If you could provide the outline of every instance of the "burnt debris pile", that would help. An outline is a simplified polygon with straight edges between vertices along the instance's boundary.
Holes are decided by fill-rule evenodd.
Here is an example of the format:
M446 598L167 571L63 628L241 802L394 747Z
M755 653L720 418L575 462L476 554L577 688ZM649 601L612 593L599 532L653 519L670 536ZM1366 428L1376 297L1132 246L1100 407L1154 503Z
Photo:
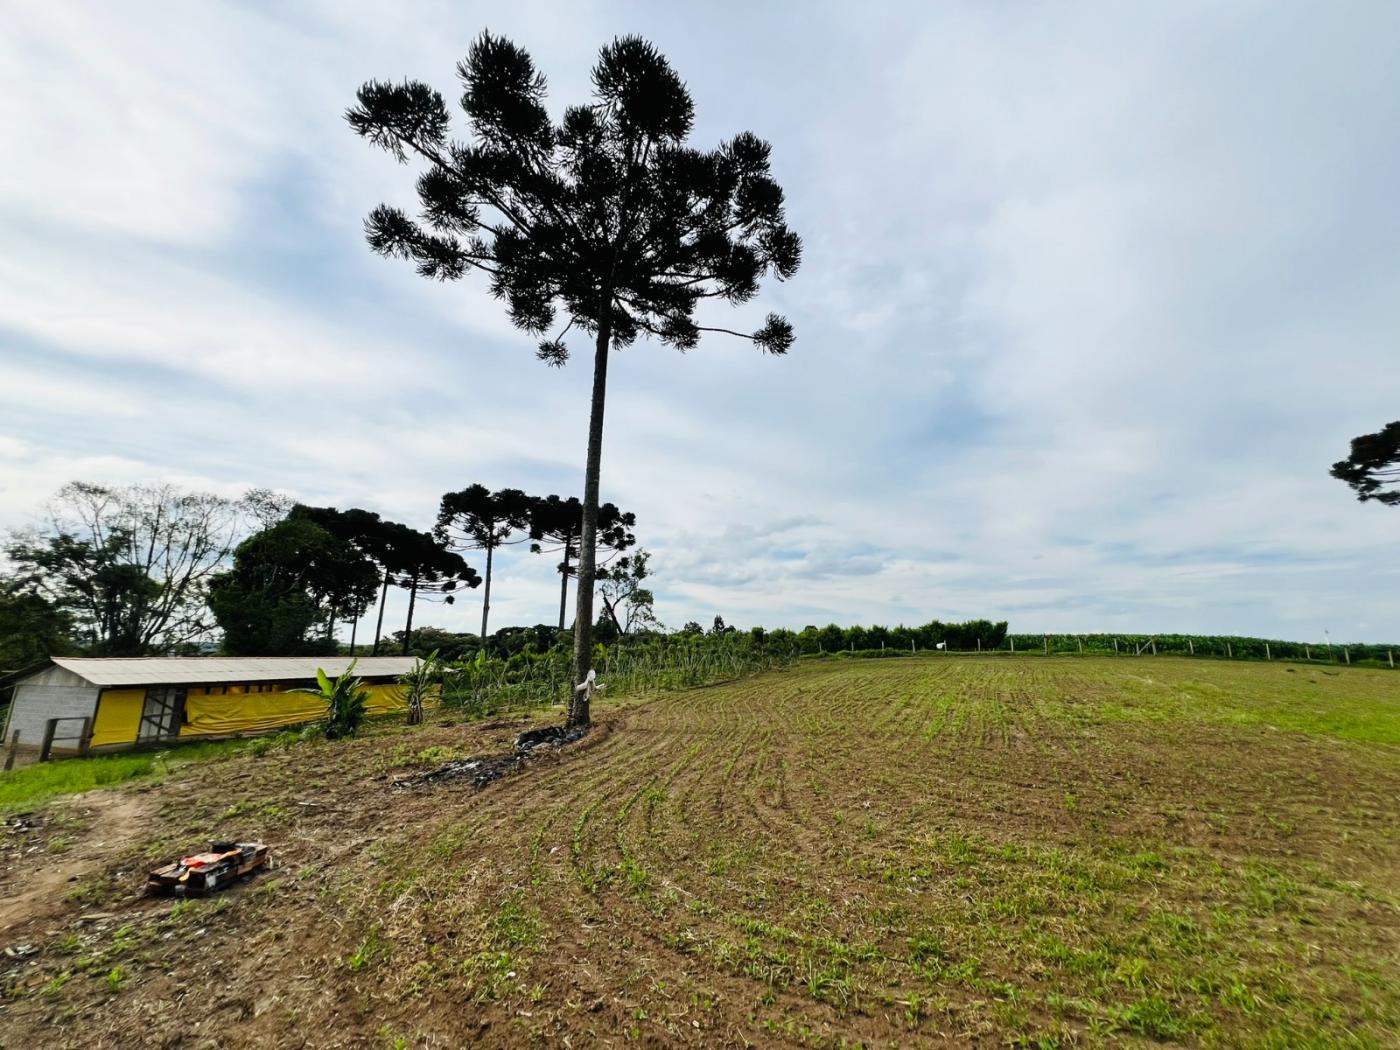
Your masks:
M430 786L444 781L467 779L477 788L484 787L521 766L535 753L559 748L577 741L587 733L587 727L568 728L553 726L520 733L516 738L513 751L493 756L479 756L451 761L440 766L393 781L393 787L397 789L412 789Z

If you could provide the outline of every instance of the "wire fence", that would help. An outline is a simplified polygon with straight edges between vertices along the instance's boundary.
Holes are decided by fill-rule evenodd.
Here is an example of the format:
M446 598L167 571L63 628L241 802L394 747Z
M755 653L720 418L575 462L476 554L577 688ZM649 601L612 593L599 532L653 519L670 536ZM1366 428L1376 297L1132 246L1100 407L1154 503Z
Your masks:
M1240 636L1113 634L1007 634L994 646L978 643L975 648L923 647L911 643L907 648L887 646L877 649L850 649L806 655L865 658L894 657L934 653L953 654L1140 657L1147 656L1174 656L1209 659L1274 661L1279 660L1394 669L1400 645L1352 643L1305 643Z

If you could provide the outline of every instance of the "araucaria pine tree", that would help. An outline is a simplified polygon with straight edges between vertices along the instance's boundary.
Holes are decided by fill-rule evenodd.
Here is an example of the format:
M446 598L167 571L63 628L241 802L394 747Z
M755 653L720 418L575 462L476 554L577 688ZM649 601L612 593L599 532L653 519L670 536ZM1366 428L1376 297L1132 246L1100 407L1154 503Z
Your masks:
M652 44L629 35L604 46L592 73L593 101L568 107L556 125L545 108L546 83L526 52L503 38L482 34L458 68L471 142L451 139L448 106L439 92L420 82L367 82L346 116L355 132L402 160L420 162L418 219L389 204L374 208L366 223L367 241L380 254L412 260L423 276L444 281L482 270L516 327L539 336L538 357L557 366L568 360L567 334L576 328L592 339L594 363L577 587L574 676L581 683L590 669L602 437L609 351L647 336L683 351L696 347L703 331L748 337L762 351L783 355L793 343L792 325L774 313L752 334L701 326L694 314L707 299L738 305L754 298L764 275L790 278L800 265L801 241L785 224L782 189L770 175L769 145L747 131L707 152L686 145L694 120L694 105L682 80ZM585 690L570 708L571 726L590 721Z
M532 553L556 553L562 556L557 568L561 576L561 591L558 629L562 632L566 625L566 604L568 581L577 571L575 563L580 556L578 545L582 532L583 513L580 501L574 497L563 499L556 495L532 500L529 527ZM605 559L625 550L636 542L632 529L635 525L635 513L620 511L613 503L604 503L598 509L596 535L597 547L604 552Z
M1373 500L1384 504L1400 506L1400 420L1385 425L1379 432L1359 436L1351 441L1351 456L1332 465L1331 475L1349 484L1362 502Z
M486 568L482 610L481 641L485 646L489 617L494 551L503 545L521 542L525 539L524 531L528 525L532 501L522 490L509 488L492 492L482 485L474 484L462 490L443 494L434 535L442 542L459 549L477 549L486 551Z

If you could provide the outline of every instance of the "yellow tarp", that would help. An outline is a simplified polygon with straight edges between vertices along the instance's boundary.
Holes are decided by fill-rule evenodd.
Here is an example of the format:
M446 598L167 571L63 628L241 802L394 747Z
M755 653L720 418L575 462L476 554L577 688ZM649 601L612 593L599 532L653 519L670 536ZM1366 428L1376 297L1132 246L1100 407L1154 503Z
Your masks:
M136 740L145 699L146 689L105 690L100 695L90 746L96 747L132 743Z
M198 696L192 689L185 700L185 722L180 731L180 736L236 734L253 732L300 724L323 718L326 713L326 704L315 695L285 691ZM400 687L395 682L365 686L370 695L366 705L367 713L374 715L406 710L406 704Z

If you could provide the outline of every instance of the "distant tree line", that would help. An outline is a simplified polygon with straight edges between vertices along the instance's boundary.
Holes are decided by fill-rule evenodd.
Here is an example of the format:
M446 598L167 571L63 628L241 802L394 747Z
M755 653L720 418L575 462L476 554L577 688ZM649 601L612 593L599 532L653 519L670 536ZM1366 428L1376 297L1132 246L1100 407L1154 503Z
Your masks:
M0 673L29 666L53 654L119 656L208 652L217 647L232 655L315 655L337 651L336 628L348 621L355 649L359 622L377 604L372 652L380 652L389 587L408 592L408 609L402 631L388 625L398 651L408 652L420 601L453 603L459 594L483 586L489 597L494 554L501 545L530 542L532 551L556 557L561 584L561 615L555 634L563 632L567 587L580 562L583 508L579 499L473 485L442 496L434 529L421 531L360 508L312 507L267 490L253 490L236 499L164 486L107 486L76 481L62 488L49 503L43 524L11 533L0 549ZM611 587L610 619L622 616L632 628L653 624L650 593L639 585L646 575L646 553L617 557L635 545L635 516L609 503L600 507L595 558L601 582ZM462 555L470 551L486 552L485 578ZM487 635L490 597L483 600L481 637Z
M825 627L807 626L795 636L802 654L826 652L890 649L909 650L929 650L941 647L954 650L996 649L1001 645L1007 634L1008 623L979 619L958 623L934 620L921 626L859 626L841 627L832 623Z

